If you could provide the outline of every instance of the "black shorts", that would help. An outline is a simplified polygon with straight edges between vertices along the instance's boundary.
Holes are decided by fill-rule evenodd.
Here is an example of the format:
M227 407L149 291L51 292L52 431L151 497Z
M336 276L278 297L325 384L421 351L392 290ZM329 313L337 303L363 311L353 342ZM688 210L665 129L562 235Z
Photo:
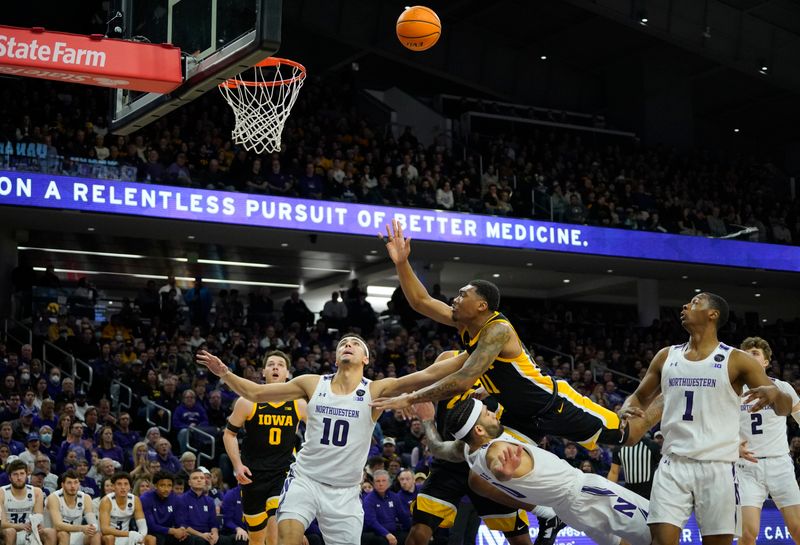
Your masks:
M244 521L250 531L258 531L264 528L269 517L274 515L277 509L280 496L286 477L286 471L276 471L274 472L253 472L251 484L241 485L242 508Z
M590 450L594 449L597 443L612 445L621 445L626 441L629 429L621 426L621 422L617 414L581 395L563 381L558 381L558 396L550 408L543 414L537 417L520 418L508 412L502 412L501 423L537 441L546 435L558 436L579 444Z
M452 527L461 498L465 495L469 497L479 515L490 529L501 531L508 537L529 533L527 512L503 505L478 495L469 488L468 481L469 472L467 467L455 469L454 465L449 464L442 466L434 466L421 488L416 499L411 506L413 524L425 524L434 530L439 527L448 528Z

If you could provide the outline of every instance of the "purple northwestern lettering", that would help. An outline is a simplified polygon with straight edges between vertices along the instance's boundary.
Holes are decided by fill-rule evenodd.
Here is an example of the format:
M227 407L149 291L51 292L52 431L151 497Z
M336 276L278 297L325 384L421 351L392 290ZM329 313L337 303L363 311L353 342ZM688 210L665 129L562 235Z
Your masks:
M351 203L319 201L145 184L12 171L0 171L0 206L14 206L73 210L264 227L302 230L374 237L391 219L397 219L404 227L407 234L419 240L632 258L797 272L800 268L800 246L789 246L553 223L524 219L504 218L422 209L398 208Z

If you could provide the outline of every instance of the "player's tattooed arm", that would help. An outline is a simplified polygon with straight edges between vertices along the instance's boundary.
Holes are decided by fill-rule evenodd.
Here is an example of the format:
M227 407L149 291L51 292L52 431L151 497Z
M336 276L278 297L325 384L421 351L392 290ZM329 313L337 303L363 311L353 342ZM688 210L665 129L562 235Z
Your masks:
M435 401L451 397L456 394L460 394L469 389L481 375L485 373L498 356L506 343L511 337L511 327L504 323L489 324L482 333L476 349L469 357L459 370L429 386L421 389L410 395L410 402L415 403L426 401Z
M465 461L464 454L464 442L456 440L454 441L443 441L439 434L434 421L432 420L422 420L423 427L428 443L428 447L434 457L438 459L453 462L461 462Z

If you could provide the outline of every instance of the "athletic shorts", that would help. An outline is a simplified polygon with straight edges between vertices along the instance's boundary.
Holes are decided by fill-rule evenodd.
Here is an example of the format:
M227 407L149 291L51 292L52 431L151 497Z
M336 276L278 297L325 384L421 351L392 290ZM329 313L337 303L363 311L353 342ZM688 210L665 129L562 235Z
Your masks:
M741 505L744 506L761 508L768 495L771 496L776 505L781 509L787 507L800 504L800 489L795 479L794 464L790 456L787 454L782 456L762 458L756 464L740 458L737 467L740 486Z
M463 496L469 497L479 515L490 529L504 532L507 537L529 533L527 512L503 505L478 495L469 488L468 481L469 472L459 467L461 464L435 465L420 489L416 499L411 503L412 519L414 524L424 524L435 530L439 527L446 528L452 527L456 516L457 508Z
M551 406L539 417L518 417L507 411L502 413L501 422L530 437L538 442L544 435L553 435L572 441L590 450L594 449L598 443L613 445L622 445L628 437L628 427L621 428L621 422L617 414L575 391L568 383L559 380L557 385L558 393Z
M275 471L273 472L253 472L250 484L240 486L241 491L243 518L249 531L259 531L266 526L268 517L273 516L277 509L280 496L286 477L286 471Z
M651 508L647 523L666 523L683 528L694 510L696 520L702 536L719 535L741 535L740 494L735 462L701 461L673 455L663 455L654 477L650 502Z
M339 487L327 485L307 477L296 476L291 469L286 478L280 498L276 516L279 524L282 520L297 520L307 529L312 521L316 518L326 545L358 545L361 541L364 514L360 497L360 484L348 487Z
M652 540L647 520L651 502L629 490L596 474L584 474L579 484L573 490L568 501L552 506L559 518L573 528L584 532L599 545L618 545L623 538L631 545L649 545Z

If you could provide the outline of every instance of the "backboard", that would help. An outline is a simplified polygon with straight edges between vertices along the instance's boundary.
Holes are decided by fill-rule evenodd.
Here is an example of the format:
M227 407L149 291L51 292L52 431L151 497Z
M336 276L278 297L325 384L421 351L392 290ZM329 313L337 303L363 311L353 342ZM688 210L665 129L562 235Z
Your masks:
M110 27L121 26L124 39L172 44L181 48L183 59L184 83L169 94L146 93L117 89L113 89L110 107L111 132L124 135L139 129L213 89L221 82L250 68L263 59L274 54L280 46L281 28L282 0L114 0L116 8L123 16L112 23Z

